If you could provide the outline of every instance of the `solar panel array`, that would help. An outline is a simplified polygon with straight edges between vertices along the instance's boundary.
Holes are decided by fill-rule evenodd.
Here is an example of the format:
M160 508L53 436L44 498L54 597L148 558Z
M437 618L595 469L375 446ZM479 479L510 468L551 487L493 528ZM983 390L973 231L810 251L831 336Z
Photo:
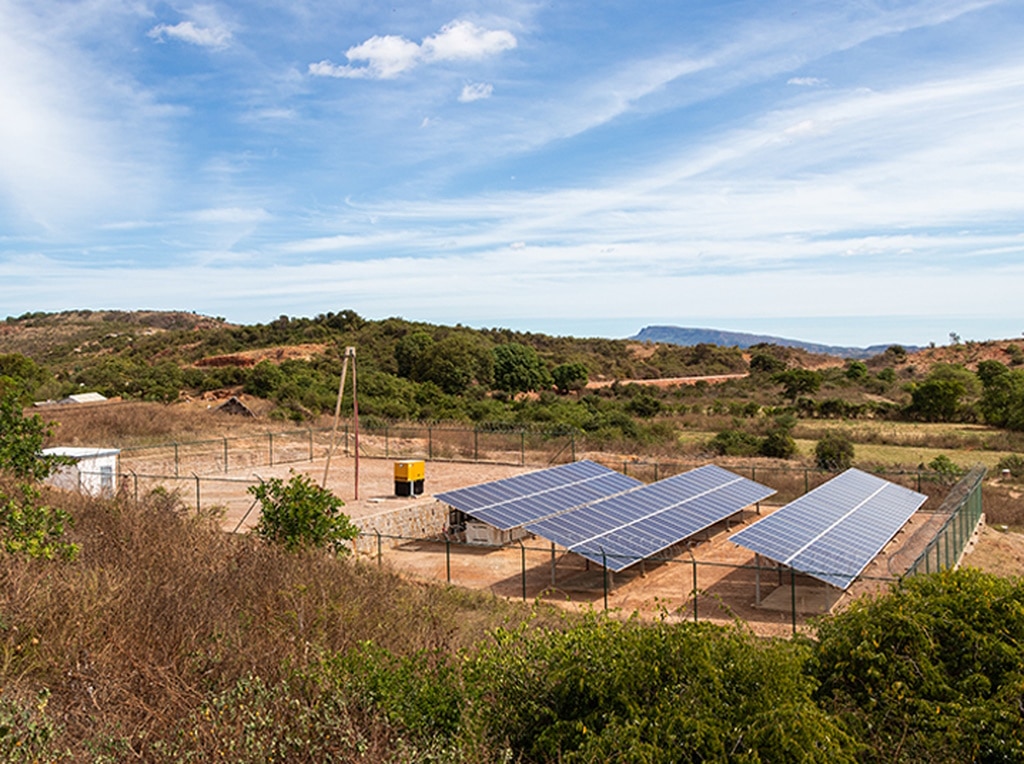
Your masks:
M856 469L850 469L731 537L732 542L838 588L846 589L891 540L928 497Z
M438 494L436 498L476 519L503 530L510 530L600 499L642 486L642 482L591 461L585 460Z
M527 530L616 572L620 571L702 531L773 494L774 490L713 465L707 466L631 490L528 525Z

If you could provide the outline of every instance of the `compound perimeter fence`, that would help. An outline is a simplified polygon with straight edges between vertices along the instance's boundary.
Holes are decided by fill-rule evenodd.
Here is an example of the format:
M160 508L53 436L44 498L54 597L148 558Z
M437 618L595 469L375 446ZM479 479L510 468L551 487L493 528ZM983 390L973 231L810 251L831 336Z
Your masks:
M414 459L543 467L575 461L582 456L649 483L706 464L709 458L643 458L615 456L604 451L605 443L594 442L583 433L564 429L469 427L381 424L361 427L358 453L365 458ZM124 471L191 479L196 475L210 481L215 476L261 467L310 462L325 457L334 443L334 453L349 456L355 454L355 430L346 422L334 435L329 428L295 430L122 448L121 466ZM715 463L773 487L779 492L774 500L789 501L829 480L835 473L786 463L754 465L743 459L715 458ZM877 469L872 472L894 482L930 496L943 495L950 484L949 476L927 470Z
M733 620L738 617L770 633L803 628L811 616L832 607L842 594L787 568L738 564L711 559L701 552L712 537L682 545L619 574L566 553L538 545L536 538L501 547L482 547L445 535L443 519L418 535L365 529L354 545L358 555L412 574L514 598L562 599L607 608L632 610L640 606L687 619ZM119 490L137 500L155 490L173 492L177 501L198 511L220 508L231 520L224 528L238 531L257 506L248 489L259 477L229 477L229 471L313 461L326 455L333 441L330 429L308 429L123 449ZM624 458L591 450L581 434L527 429L499 430L476 428L389 425L362 429L358 452L368 458L479 462L544 467L585 457L649 483L706 464L708 459L657 459ZM981 519L984 467L976 467L951 489L949 475L922 470L873 470L874 474L929 496L921 512L932 519L915 529L879 570L861 576L858 586L880 589L907 576L950 568L959 562ZM777 490L772 503L788 503L832 478L835 474L798 465L737 463L731 459L715 459L717 464ZM356 434L348 424L335 434L336 453L353 454Z

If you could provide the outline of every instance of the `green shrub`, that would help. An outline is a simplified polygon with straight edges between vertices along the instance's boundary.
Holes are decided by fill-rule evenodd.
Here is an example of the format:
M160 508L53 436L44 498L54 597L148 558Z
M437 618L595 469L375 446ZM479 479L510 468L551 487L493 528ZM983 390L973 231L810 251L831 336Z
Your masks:
M780 428L769 433L763 440L760 447L760 454L766 457L782 459L788 459L793 457L797 452L797 446L795 440L790 434L789 430Z
M716 454L726 456L755 456L761 453L762 447L762 439L753 434L737 429L727 429L716 434L709 443L709 448Z
M24 417L19 400L13 392L9 391L5 393L0 392L0 473L7 473L21 479L31 481L41 480L49 475L61 464L67 463L66 459L42 455L42 447L44 440L50 433L50 425L43 422L37 414L30 417Z
M940 454L930 461L927 466L929 470L936 473L943 479L949 482L955 482L964 474L965 470L952 461L949 457L944 454Z
M476 716L493 746L508 745L510 760L582 762L639 761L655 763L720 761L825 762L832 764L854 761L846 749L849 741L837 724L810 701L814 685L801 671L807 647L795 642L763 642L743 631L704 624L618 622L591 615L583 623L558 630L499 630L465 666L467 691Z
M551 372L554 384L560 393L565 394L571 391L579 391L586 387L588 380L588 367L583 363L576 362L557 365Z
M819 440L815 447L815 458L816 464L819 468L834 471L839 471L847 469L852 465L854 454L854 446L848 435L840 431L830 430Z
M971 569L910 578L886 596L858 600L841 613L819 623L817 648L809 668L820 684L817 695L824 707L838 715L851 733L866 743L862 761L987 762L1024 760L1024 732L1019 705L1024 694L1024 581L994 577Z
M282 545L291 551L307 547L327 547L341 554L349 552L344 542L357 537L359 530L340 510L344 503L331 492L316 485L305 475L293 474L287 484L279 478L273 478L246 489L261 503L261 517L253 532L266 541Z
M1024 456L1017 454L1011 454L1000 459L997 465L997 470L1009 470L1010 474L1015 478L1019 478L1024 477Z
M73 560L79 552L78 545L63 540L65 530L73 521L67 511L42 504L38 490L27 484L21 484L9 493L0 485L0 543L6 552L36 558Z

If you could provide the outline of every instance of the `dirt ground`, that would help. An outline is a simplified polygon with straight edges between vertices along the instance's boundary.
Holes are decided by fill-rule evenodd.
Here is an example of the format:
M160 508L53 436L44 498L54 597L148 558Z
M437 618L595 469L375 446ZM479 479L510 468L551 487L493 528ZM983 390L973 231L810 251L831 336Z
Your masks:
M743 621L757 634L780 636L812 629L814 617L830 607L837 609L865 593L884 591L925 545L945 518L919 511L851 589L838 598L836 591L815 580L765 567L757 569L753 554L727 540L733 531L760 518L753 508L743 513L742 521L723 523L691 545L676 547L664 559L645 563L614 575L538 538L530 537L503 547L472 546L441 538L433 541L367 537L360 545L359 556L370 563L388 566L410 577L488 591L499 597L542 601L574 609L595 608L675 621L699 619L720 622ZM355 461L348 457L335 457L330 465L328 486L345 501L345 512L365 530L376 527L380 517L433 512L438 530L443 527L445 511L433 494L538 469L534 466L432 461L426 463L425 494L418 497L395 497L394 460L360 458L357 499ZM325 461L319 460L241 470L224 475L193 475L180 481L177 489L191 506L193 483L202 507L220 506L224 530L242 532L256 524L259 513L246 489L258 478L287 477L293 472L307 474L319 484L324 477ZM1024 575L1024 535L982 527L963 563L1001 575ZM778 507L763 505L762 516Z

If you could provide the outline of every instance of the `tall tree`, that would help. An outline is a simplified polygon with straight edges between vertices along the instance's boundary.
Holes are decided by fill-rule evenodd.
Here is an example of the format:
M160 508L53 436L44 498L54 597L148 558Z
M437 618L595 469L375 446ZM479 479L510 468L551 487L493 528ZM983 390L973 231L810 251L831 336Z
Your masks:
M535 350L531 347L518 343L508 343L494 347L494 374L495 386L500 390L510 393L526 392L539 390L552 384L551 376Z

